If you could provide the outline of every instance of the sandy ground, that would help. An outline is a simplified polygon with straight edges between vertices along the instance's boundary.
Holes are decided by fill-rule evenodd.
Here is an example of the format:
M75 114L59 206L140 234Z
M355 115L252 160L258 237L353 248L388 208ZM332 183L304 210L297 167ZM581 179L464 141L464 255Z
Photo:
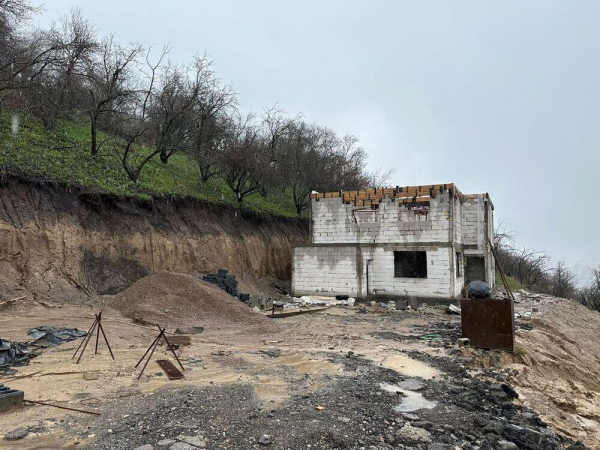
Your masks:
M148 397L166 387L205 386L227 386L242 382L251 386L257 400L274 411L293 395L318 391L334 377L345 377L343 369L333 356L356 354L383 368L391 369L405 376L435 381L446 376L437 369L411 356L415 351L438 357L456 354L457 349L425 342L418 337L429 327L429 333L439 323L459 325L460 317L447 315L442 309L429 308L423 311L391 312L368 308L367 314L359 314L359 308L338 307L314 314L278 319L282 330L269 335L247 336L229 332L212 332L208 323L204 334L192 335L192 344L179 350L185 369L185 380L169 381L155 361L161 358L173 360L164 346L159 347L141 379L136 379L140 369L133 368L157 333L134 325L115 310L105 309L103 324L115 356L114 362L101 340L97 356L93 352L92 341L79 365L71 358L80 341L76 340L45 350L27 366L17 368L17 375L0 376L0 382L25 392L25 398L94 411L128 397ZM533 331L518 331L517 345L525 348L526 356L468 350L462 354L472 357L474 373L483 367L504 366L518 368L518 374L514 377L526 404L559 430L572 437L584 440L592 449L599 442L597 409L599 396L597 384L562 379L563 374L557 371L544 381L545 365L538 370L540 347L548 344L544 340L553 334L536 317ZM0 415L0 434L21 427L30 427L30 434L18 443L18 448L65 448L93 443L94 437L78 419L78 414L46 406L30 406ZM26 342L26 329L41 325L65 326L88 330L97 309L88 306L56 305L45 307L35 303L21 302L11 309L0 313L1 338ZM559 408L556 398L562 396L575 405L568 410ZM0 441L0 448L17 448L14 442ZM596 366L590 368L586 376L599 378ZM383 332L403 338L395 339L376 337ZM590 336L599 342L596 328ZM546 346L545 357L553 353ZM278 357L271 358L268 352L275 352ZM570 373L584 369L571 367Z
M71 357L81 340L75 340L46 350L26 366L18 368L18 374L0 377L0 382L25 392L25 399L43 401L93 411L98 404L133 395L150 395L163 386L179 387L187 385L203 386L241 382L253 384L257 398L273 408L296 392L296 382L308 375L313 380L308 389L318 390L327 377L342 371L341 367L328 361L327 353L346 353L350 351L363 354L374 362L408 375L435 376L436 370L401 353L411 350L442 352L419 342L409 343L376 340L369 333L380 329L374 320L365 321L352 309L332 308L323 313L277 319L284 324L284 331L272 335L246 336L230 333L211 333L209 323L204 334L192 336L192 345L183 347L178 353L186 369L184 380L169 381L155 361L161 358L173 360L165 346L159 347L141 379L137 380L139 369L133 368L156 335L155 331L122 323L131 321L110 308L105 308L103 324L115 356L113 361L102 339L96 356L91 342L79 364ZM87 330L93 321L94 307L59 305L48 307L21 301L18 306L2 313L0 323L3 339L27 341L26 329L41 325L72 327ZM20 448L65 447L82 440L60 432L63 424L59 420L74 413L44 406L34 406L0 415L0 430L11 430L19 426L34 427L42 421L45 431L38 436L33 433L18 444ZM385 326L399 333L409 333L412 326L426 323L419 313L405 314L406 319ZM270 349L282 350L283 355L273 360L261 353ZM195 366L189 365L188 358L202 358L202 364ZM14 443L0 441L0 448L14 448ZM83 431L73 424L73 434L81 435ZM94 375L95 380L86 380L84 376ZM350 318L349 322L339 321L340 317Z

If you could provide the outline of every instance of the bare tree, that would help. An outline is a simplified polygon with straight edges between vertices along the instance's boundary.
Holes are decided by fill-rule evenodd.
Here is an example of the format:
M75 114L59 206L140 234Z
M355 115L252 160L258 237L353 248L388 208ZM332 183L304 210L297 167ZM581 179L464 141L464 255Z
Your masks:
M121 46L115 42L112 35L102 40L97 56L86 62L85 74L87 95L87 105L86 110L90 120L91 148L91 155L97 155L100 145L97 141L98 129L100 122L103 118L117 114L123 114L128 101L132 100L138 92L135 82L136 69L138 65L138 59L144 50L139 44L133 44L126 47Z
M548 266L550 259L546 253L530 249L523 248L519 250L515 250L513 254L515 259L514 268L514 274L520 283L528 287L533 287L542 281L547 277L551 270Z
M217 175L222 162L224 146L231 120L230 117L236 104L236 96L230 86L221 86L218 82L214 81L209 89L200 96L194 108L190 152L197 164L202 182L206 182L211 178Z
M152 99L156 95L159 71L169 49L165 48L155 63L150 62L149 50L146 55L146 68L143 72L143 79L139 80L136 87L132 92L136 93L128 100L128 112L120 117L122 124L118 129L119 133L116 138L111 139L113 156L118 159L130 180L137 183L144 167L160 153L160 149L156 147L150 150L141 147L146 138L150 134L154 124L153 119Z
M375 168L373 171L366 174L368 184L370 187L379 188L385 187L389 185L390 181L397 171L393 167L388 169L380 168Z
M577 299L580 303L589 308L596 311L600 311L600 265L596 267L590 268L590 271L592 276L590 282L585 286L578 291Z
M244 117L239 117L231 121L226 139L220 175L235 194L237 201L241 204L246 197L255 193L262 193L270 170L270 156L268 150L268 145L260 132L260 127L253 123L253 116L249 115Z
M51 31L54 40L60 49L60 63L57 68L55 85L58 92L57 99L57 111L62 114L75 106L71 103L78 98L82 91L73 88L76 80L84 76L86 69L93 57L93 53L99 48L95 29L91 23L83 17L80 9L72 9L69 15L62 16L59 23L54 25Z
M576 291L575 276L562 260L552 271L550 281L551 292L554 296L566 298L572 298Z

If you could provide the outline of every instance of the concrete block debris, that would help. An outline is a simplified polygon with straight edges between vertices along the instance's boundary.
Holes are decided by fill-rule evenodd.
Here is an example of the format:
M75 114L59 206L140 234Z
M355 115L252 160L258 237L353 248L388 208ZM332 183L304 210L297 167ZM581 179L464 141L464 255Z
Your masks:
M227 273L229 271L225 269L218 269L217 273L208 274L202 277L202 280L208 282L217 286L231 295L237 298L238 294L237 286L238 284L235 275Z
M238 298L241 302L248 303L250 300L250 294L246 293L240 293L238 290L238 284L235 275L228 273L228 269L218 269L217 273L208 274L203 276L201 279L217 286L231 295Z
M458 346L460 347L464 347L469 345L470 343L470 339L468 338L459 338L458 341Z
M15 390L1 384L0 385L0 412L5 412L10 410L17 409L23 407L24 392L19 390Z
M293 308L301 307L320 306L330 307L331 306L353 306L355 302L355 299L351 297L343 300L336 299L329 297L303 296L299 297L293 297L290 299L291 303L288 303L288 307Z
M455 305L450 304L449 306L448 304L447 310L446 310L448 314L454 314L459 315L461 314L461 310Z

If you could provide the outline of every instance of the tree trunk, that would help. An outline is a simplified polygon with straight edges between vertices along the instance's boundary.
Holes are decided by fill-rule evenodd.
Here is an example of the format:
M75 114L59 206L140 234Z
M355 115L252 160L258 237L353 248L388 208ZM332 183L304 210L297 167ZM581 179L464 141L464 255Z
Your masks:
M96 155L98 150L97 147L97 127L96 120L93 116L91 122L91 153L92 155Z

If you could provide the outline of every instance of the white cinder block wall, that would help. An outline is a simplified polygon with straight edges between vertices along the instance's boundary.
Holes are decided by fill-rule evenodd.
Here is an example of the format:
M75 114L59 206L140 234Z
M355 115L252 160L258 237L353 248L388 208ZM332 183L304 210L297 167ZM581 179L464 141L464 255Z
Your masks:
M373 295L446 298L459 296L464 286L464 261L463 245L467 245L471 252L485 252L484 227L485 207L483 196L462 201L446 191L431 199L429 207L412 209L393 200L384 199L377 210L344 204L341 198L323 198L311 201L311 244L294 248L292 290L295 295L327 295L346 294L358 297ZM421 250L427 252L427 278L404 278L394 277L394 251L404 251ZM459 253L460 276L456 276L457 253Z

